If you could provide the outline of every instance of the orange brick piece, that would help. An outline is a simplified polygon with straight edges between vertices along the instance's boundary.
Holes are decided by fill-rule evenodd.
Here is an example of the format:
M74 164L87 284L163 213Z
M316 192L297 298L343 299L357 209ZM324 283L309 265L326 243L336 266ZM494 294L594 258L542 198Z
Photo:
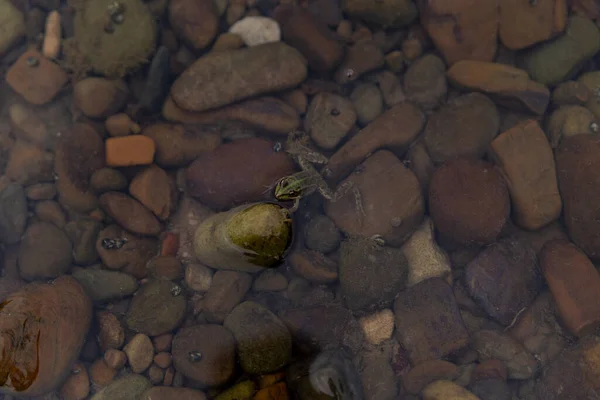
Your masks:
M573 244L562 239L556 239L547 243L542 250L539 257L541 266L565 326L575 335L582 336L589 332L600 324L600 275L588 257Z
M129 135L131 136L108 138L105 143L106 149L106 162L109 167L119 167L139 165L147 165L153 162L155 151L155 143L151 138L143 135Z

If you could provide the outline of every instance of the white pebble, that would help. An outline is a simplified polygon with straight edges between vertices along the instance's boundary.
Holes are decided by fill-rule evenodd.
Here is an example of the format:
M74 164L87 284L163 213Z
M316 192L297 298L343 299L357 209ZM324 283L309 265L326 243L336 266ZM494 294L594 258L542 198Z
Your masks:
M213 271L209 268L201 264L188 264L185 268L185 281L188 287L195 291L200 292L204 292L208 291L212 283Z
M395 324L393 312L389 309L384 309L382 311L360 318L359 323L365 336L366 341L373 345L377 345L391 338Z
M259 16L248 16L237 22L230 27L229 32L239 35L247 46L249 47L272 42L277 42L281 40L281 34L278 22L271 18Z

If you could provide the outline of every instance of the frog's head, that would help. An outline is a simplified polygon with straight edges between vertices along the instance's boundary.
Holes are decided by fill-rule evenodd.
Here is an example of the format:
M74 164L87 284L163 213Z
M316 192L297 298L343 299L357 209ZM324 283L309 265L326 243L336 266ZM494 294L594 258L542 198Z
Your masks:
M302 186L301 181L293 175L281 178L276 184L274 191L274 195L277 200L282 201L289 201L299 199L303 194L304 190Z

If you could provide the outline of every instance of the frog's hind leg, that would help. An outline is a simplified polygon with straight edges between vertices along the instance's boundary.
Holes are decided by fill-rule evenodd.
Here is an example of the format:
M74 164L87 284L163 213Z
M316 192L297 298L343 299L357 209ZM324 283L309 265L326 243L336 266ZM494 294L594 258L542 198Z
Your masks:
M320 193L327 199L333 202L336 202L351 191L353 192L355 203L355 209L359 223L362 227L366 214L363 207L362 201L362 197L360 191L356 185L351 181L347 181L338 186L334 193L324 181L322 181L317 187Z

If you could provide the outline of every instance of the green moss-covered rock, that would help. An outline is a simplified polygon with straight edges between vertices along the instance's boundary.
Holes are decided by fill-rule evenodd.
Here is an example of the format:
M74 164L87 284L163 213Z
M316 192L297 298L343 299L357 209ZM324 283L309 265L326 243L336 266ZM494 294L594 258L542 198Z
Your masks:
M237 306L224 321L224 326L231 331L236 341L240 366L247 372L253 374L261 374L275 371L286 365L290 361L292 349L292 341L290 332L281 320L266 308L257 303L250 301L246 301Z
M155 48L157 32L157 27L153 16L147 6L140 0L73 0L76 11L74 23L74 29L75 35L65 43L65 51L68 63L78 74L90 70L108 77L122 77L147 62Z

